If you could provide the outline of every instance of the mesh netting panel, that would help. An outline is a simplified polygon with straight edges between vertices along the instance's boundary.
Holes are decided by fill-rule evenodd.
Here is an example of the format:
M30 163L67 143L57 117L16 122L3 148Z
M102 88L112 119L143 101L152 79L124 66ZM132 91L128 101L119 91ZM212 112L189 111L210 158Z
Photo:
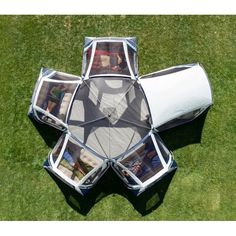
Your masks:
M60 162L57 168L62 172L68 177L73 180L77 182L80 180L92 170L97 167L101 165L102 161L103 160L99 159L86 150L79 146L73 139L69 139L67 143L66 147L64 151Z
M126 156L120 163L123 165L131 172L143 182L147 181L149 179L155 175L164 168L157 153L156 149L150 136L145 140L145 142L140 145L139 146L136 150Z
M110 158L113 158L125 152L131 148L147 135L147 130L134 125L120 120L113 124L110 123L110 130L109 135L110 139L109 146L110 150L109 155Z
M149 119L149 114L146 102L141 90L136 82L129 79L108 77L109 78L95 78L85 81L78 91L72 107L72 109L69 121L69 127L72 134L82 142L100 155L105 157L112 158L117 156L129 149L142 139L148 132L150 128Z
M70 102L75 89L76 89L77 85L77 83L64 83L52 82L44 81L41 87L37 98L36 105L40 107L42 109L48 112L59 119L63 121L65 121L65 119Z
M122 42L98 42L96 48L94 56L90 73L90 75L107 74L117 74L130 75L130 72L128 67L126 58Z
M128 123L132 125L132 124L143 128L150 129L151 126L150 121L150 117L149 112L145 98L137 83L134 83L129 89L123 98L117 105L115 111L112 115L116 115L117 113L117 119L121 120Z
M83 126L71 126L70 129L71 133L85 145L94 151L98 154L104 157L109 157L109 123L108 119L104 118L95 122L89 123Z
M83 83L78 90L73 102L70 115L68 122L69 125L74 126L78 126L95 121L96 120L104 118L105 114L101 111L100 107L100 103L98 101L99 92L97 88L91 85L91 89L87 83Z

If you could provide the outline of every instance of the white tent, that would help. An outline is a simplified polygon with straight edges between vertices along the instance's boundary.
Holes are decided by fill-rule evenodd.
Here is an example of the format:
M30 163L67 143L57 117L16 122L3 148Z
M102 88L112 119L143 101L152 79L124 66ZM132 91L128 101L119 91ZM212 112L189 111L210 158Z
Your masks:
M177 167L171 153L165 146L157 132L191 120L196 117L212 104L212 96L208 79L202 67L198 64L180 66L157 72L138 78L136 38L86 38L83 57L82 77L46 69L41 70L32 99L29 114L38 121L54 127L62 131L62 135L46 162L45 167L63 181L84 195L99 179L110 166L131 190L138 195L171 171Z
M152 116L153 126L158 129L158 128L167 123L171 126L178 125L180 122L189 121L199 115L212 104L212 94L208 78L202 66L198 64L183 65L174 67L164 70L143 76L139 79L146 95Z

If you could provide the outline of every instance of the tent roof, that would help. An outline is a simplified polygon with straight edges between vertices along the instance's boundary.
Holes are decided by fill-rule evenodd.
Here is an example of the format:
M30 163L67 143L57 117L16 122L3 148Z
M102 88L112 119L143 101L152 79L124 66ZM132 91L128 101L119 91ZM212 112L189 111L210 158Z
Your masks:
M148 123L148 119L150 116L145 97L137 82L126 78L110 77L97 77L90 80L86 80L80 86L74 99L68 121L69 129L73 136L85 145L93 150L99 155L106 158L113 158L123 153L139 142L149 131L151 127L150 123Z
M169 69L144 76L140 78L140 82L145 92L150 109L152 117L154 127L158 127L174 119L193 111L197 109L202 109L207 107L212 104L212 97L211 90L207 76L203 68L198 64L193 64L195 65L190 65L174 67Z

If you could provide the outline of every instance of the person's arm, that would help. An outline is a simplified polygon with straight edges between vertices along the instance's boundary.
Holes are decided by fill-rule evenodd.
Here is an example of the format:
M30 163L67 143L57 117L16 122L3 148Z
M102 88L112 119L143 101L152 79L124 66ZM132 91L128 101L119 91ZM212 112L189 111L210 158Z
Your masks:
M55 88L55 86L53 86L49 92L50 95L53 96L54 96L53 92Z
M122 60L118 53L117 54L117 60L119 66L122 62Z

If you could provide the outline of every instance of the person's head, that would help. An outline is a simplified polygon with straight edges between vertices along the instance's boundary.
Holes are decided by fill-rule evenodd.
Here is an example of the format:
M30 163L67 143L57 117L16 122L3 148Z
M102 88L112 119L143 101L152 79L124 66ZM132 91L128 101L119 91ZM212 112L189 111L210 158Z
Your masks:
M136 161L132 164L131 171L136 175L137 175L141 173L142 171L142 162L140 161Z

